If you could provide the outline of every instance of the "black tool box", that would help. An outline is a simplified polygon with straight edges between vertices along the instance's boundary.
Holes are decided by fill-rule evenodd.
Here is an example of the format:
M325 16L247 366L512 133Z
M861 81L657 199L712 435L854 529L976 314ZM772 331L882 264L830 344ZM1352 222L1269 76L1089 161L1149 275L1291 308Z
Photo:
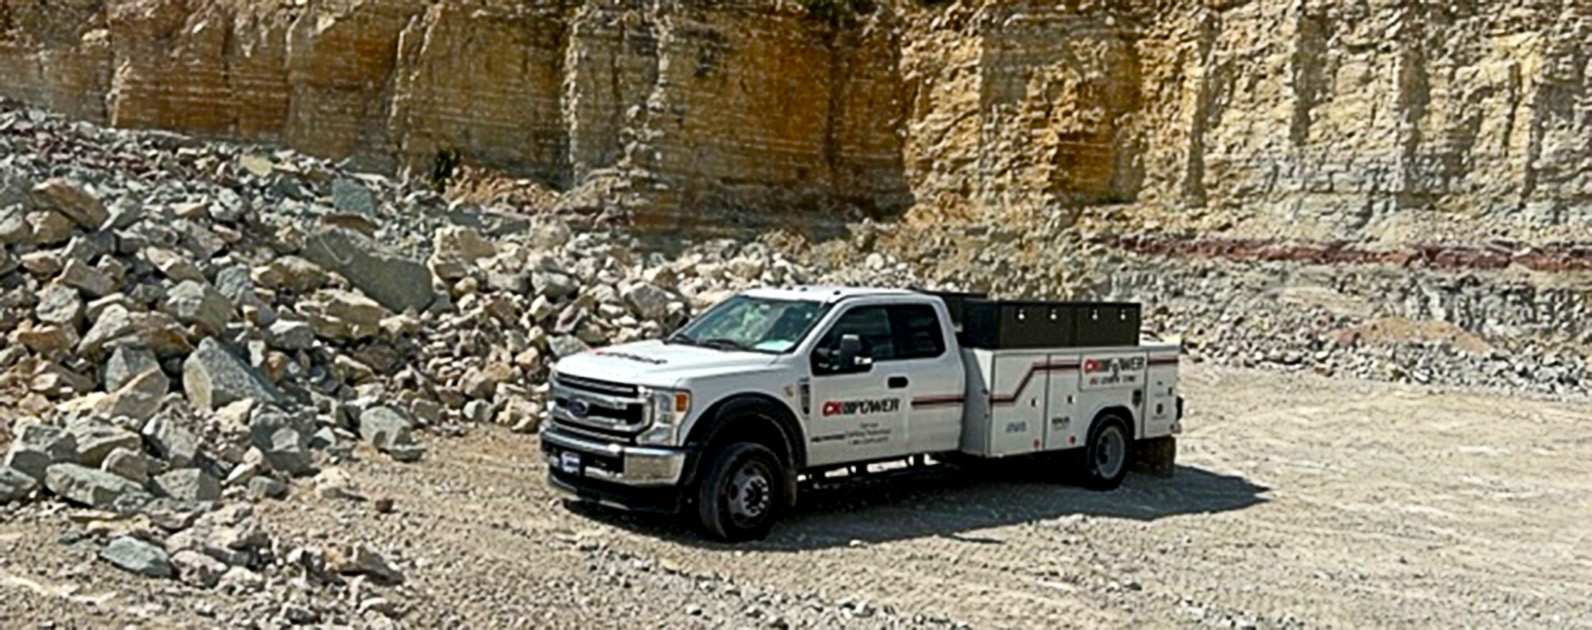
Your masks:
M992 349L1125 346L1138 346L1142 312L1139 304L1122 302L1074 302L1019 300L988 300L977 294L934 294L945 300L962 344L969 347Z

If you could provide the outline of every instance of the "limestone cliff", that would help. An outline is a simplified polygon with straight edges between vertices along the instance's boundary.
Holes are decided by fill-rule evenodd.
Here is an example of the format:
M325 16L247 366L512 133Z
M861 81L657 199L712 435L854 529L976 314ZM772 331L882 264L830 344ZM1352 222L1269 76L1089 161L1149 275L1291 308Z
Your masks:
M595 189L597 202L637 208L664 225L737 216L737 208L809 211L843 204L884 211L916 207L967 215L1062 212L1081 204L1136 202L1156 208L1238 210L1254 227L1322 237L1350 235L1401 217L1438 213L1523 226L1587 224L1592 214L1592 5L1582 0L1464 0L1442 4L1399 0L1093 0L848 3L836 21L817 20L802 3L773 0L280 0L0 0L0 94L113 125L269 142L388 169L425 168L440 150L455 149L471 161L535 177L561 190Z

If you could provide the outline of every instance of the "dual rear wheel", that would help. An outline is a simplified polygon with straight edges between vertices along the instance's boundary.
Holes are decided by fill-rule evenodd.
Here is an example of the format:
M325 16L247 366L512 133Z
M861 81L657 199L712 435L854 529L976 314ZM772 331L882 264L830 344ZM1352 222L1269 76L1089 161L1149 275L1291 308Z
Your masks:
M1100 418L1091 429L1083 452L1080 473L1085 486L1098 490L1111 490L1119 487L1127 475L1131 440L1126 422L1118 416L1107 415Z

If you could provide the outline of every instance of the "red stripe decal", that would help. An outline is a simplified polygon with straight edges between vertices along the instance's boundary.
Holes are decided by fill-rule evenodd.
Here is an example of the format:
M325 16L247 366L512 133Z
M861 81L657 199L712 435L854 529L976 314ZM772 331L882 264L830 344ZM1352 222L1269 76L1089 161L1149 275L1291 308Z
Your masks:
M914 408L956 406L963 404L965 401L965 397L960 395L940 395L936 396L927 396L914 398L911 403Z

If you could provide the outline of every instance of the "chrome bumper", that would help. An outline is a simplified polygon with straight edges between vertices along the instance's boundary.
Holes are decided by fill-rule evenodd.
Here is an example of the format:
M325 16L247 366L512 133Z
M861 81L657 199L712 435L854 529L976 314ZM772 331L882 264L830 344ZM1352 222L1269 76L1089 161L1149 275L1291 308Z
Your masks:
M683 451L670 449L632 446L596 441L552 431L544 427L539 436L543 442L564 449L588 453L622 460L622 471L610 471L599 467L587 466L581 470L581 476L593 479L635 487L673 486L678 484L684 471L687 454ZM544 454L550 466L556 469L559 463L553 455L544 449Z

